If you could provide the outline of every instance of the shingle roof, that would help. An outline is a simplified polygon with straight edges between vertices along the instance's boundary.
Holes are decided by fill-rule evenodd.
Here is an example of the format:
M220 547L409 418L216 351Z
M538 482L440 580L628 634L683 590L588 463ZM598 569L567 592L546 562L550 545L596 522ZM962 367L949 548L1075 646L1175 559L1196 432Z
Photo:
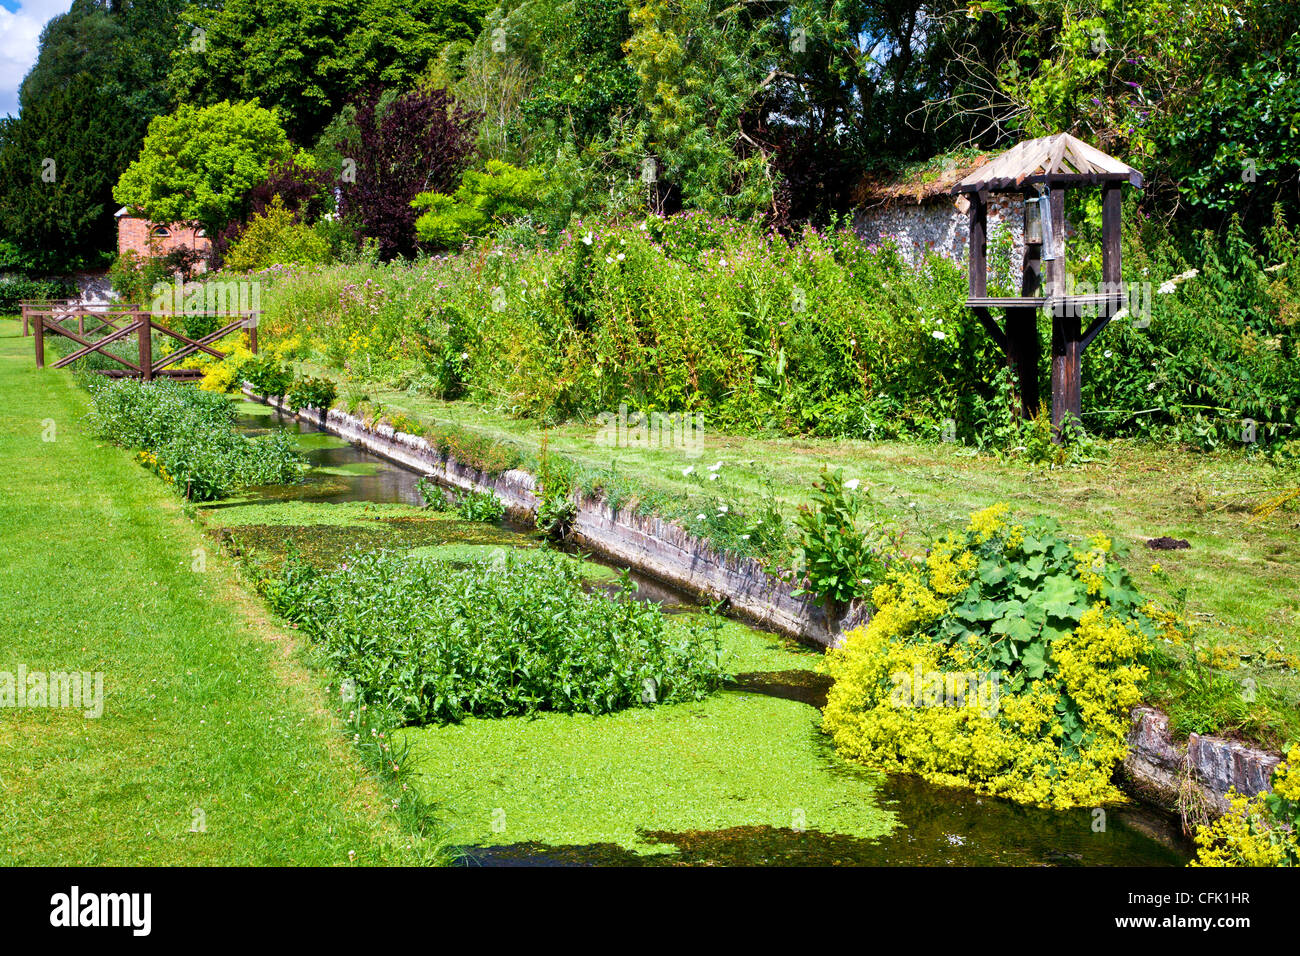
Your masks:
M1065 184L1110 181L1126 181L1139 188L1142 184L1142 173L1065 132L1022 142L972 172L951 189L953 193L987 190L1019 190L1025 183L1054 182Z

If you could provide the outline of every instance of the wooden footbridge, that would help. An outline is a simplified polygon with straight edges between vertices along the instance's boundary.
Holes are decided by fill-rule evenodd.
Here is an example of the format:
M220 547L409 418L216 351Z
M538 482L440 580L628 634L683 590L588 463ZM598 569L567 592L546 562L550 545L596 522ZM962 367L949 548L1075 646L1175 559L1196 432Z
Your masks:
M198 338L191 338L172 328L135 304L117 305L85 304L72 300L21 303L23 336L34 336L37 368L45 368L45 339L47 335L63 336L80 347L53 363L53 368L65 368L93 354L99 354L122 367L96 370L111 377L137 377L146 382L158 377L193 379L203 376L202 369L178 369L175 364L201 351L219 361L228 355L214 347L214 343L243 330L248 334L250 352L257 353L258 312L186 313L186 317L207 316L224 323L213 332ZM169 338L181 344L155 359L155 336L164 341ZM125 350L129 358L107 347L119 343L129 343L133 338L136 348Z

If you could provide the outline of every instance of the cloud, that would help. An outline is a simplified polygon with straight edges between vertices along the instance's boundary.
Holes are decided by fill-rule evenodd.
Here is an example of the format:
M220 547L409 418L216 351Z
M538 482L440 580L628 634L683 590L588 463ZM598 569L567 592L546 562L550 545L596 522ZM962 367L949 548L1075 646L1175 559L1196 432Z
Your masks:
M70 0L0 0L0 116L18 112L18 88L37 58L40 34L46 23L55 16L67 12L71 5Z

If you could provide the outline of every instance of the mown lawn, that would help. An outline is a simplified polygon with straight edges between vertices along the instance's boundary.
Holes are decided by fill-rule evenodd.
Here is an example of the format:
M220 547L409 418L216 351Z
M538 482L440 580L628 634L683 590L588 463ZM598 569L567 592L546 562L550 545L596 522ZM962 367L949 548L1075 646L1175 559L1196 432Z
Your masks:
M633 486L651 493L686 494L705 512L722 496L752 507L771 494L789 514L805 500L823 467L840 468L870 492L878 518L899 528L906 549L920 550L934 537L965 524L971 511L1007 501L1016 515L1052 515L1077 537L1101 531L1112 538L1142 589L1174 608L1183 589L1199 655L1215 660L1218 674L1254 701L1225 701L1222 688L1195 700L1174 685L1185 679L1180 662L1151 689L1152 700L1171 708L1181 729L1233 733L1275 746L1300 738L1300 510L1295 503L1261 521L1252 508L1282 488L1300 485L1297 467L1279 468L1239 451L1208 454L1129 441L1103 443L1099 460L1072 467L1048 470L977 454L959 445L741 437L705 430L702 450L693 458L680 449L613 448L601 443L597 421L548 428L464 402L449 403L366 383L345 386L340 393L363 391L371 404L425 423L447 423L512 442L536 458L542 446L593 469L614 469ZM1187 550L1153 551L1145 541L1164 536L1188 540ZM719 462L718 480L709 482L707 467ZM339 375L317 367L313 373Z
M6 469L0 503L0 671L87 671L104 673L103 717L88 719L80 710L0 708L0 864L199 865L402 863L414 859L376 781L365 772L330 709L322 684L299 662L292 634L273 625L211 541L186 517L176 496L123 450L96 441L86 428L87 397L66 372L34 369L31 338L23 339L14 320L0 320L0 458Z

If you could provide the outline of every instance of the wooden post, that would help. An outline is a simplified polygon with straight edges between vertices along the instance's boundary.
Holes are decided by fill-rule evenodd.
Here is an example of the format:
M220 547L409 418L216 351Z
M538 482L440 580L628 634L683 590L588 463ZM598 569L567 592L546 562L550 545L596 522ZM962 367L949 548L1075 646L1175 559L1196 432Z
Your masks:
M1121 184L1117 182L1107 182L1103 187L1103 209L1101 263L1103 290L1107 295L1122 297L1121 238L1121 219L1122 199ZM1108 314L1112 314L1117 308L1107 303Z
M1020 402L1019 414L1026 420L1034 418L1038 413L1040 398L1038 370L1041 349L1037 325L1037 310L1032 308L1008 308L1006 315L1006 327L1008 367L1012 369L1017 379ZM1027 243L1024 248L1022 274L1021 297L1037 296L1041 286L1041 243Z
M969 222L968 290L970 298L981 298L987 295L987 206L985 196L979 192L968 193L970 201Z
M22 332L22 336L26 337L30 334L29 327L29 305L26 303L22 303L21 306Z
M247 322L247 327L249 339L249 345L250 353L256 355L258 352L258 333L257 331L259 314L254 312L249 314Z
M36 365L39 370L45 368L44 350L44 330L43 319L38 311L32 316L33 328L33 333L35 337L35 351Z
M152 325L150 312L141 311L136 313L139 350L138 363L140 367L142 381L152 381Z
M1052 395L1052 422L1056 442L1061 442L1062 423L1068 416L1081 421L1081 325L1078 309L1068 305L1062 301L1066 289L1065 278L1065 266L1067 251L1064 212L1064 192L1059 187L1051 191L1051 206L1052 229L1057 245L1057 258L1048 262L1046 271L1049 296L1053 299L1053 332L1051 373Z

